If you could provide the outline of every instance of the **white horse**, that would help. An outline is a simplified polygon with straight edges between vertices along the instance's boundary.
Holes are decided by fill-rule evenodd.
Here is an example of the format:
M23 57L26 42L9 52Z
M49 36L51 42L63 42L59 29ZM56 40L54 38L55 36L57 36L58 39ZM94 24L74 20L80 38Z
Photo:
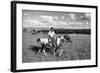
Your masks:
M38 38L36 41L40 43L42 45L41 49L39 49L38 53L39 55L40 51L43 51L44 55L47 56L46 51L45 53L46 48L49 43L49 42L48 38Z

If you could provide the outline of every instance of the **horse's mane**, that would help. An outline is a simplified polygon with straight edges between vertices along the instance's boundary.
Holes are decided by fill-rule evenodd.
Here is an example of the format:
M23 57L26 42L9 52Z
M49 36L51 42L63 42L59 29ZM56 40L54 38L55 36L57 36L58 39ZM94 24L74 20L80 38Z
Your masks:
M59 36L56 38L61 38L63 36Z

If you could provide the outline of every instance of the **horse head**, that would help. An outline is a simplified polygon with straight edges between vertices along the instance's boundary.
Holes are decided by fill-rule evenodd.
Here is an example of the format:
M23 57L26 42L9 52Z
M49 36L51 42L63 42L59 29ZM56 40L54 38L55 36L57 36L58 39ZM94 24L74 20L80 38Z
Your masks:
M63 36L64 40L68 43L71 43L72 41L70 36L69 35L65 35Z
M40 38L39 38L35 41L39 42L40 40Z

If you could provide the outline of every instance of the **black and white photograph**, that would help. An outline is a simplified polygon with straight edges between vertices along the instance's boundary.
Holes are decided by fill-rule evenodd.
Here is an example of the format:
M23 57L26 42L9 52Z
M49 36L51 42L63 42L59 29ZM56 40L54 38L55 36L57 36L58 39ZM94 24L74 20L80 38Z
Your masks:
M55 61L63 61L82 60L91 59L91 13L87 13L71 12L61 12L47 11L29 10L23 10L22 13L23 22L22 41L22 58L23 63L32 62L38 62Z
M15 56L17 57L13 56L13 63L12 67L14 67L13 71L30 70L36 70L41 69L39 70L58 69L74 68L77 67L77 68L84 67L93 67L97 66L97 49L96 45L97 41L96 36L97 21L96 6L93 6L69 5L46 3L38 3L32 2L34 3L20 2L14 4L16 5L16 9L12 9L16 11L16 12L12 14L17 17L14 17L12 26L14 27L12 32L13 32L14 35L16 31L16 50L13 49L12 51L13 55L17 55ZM16 24L16 26L13 25ZM14 40L13 43L15 42Z

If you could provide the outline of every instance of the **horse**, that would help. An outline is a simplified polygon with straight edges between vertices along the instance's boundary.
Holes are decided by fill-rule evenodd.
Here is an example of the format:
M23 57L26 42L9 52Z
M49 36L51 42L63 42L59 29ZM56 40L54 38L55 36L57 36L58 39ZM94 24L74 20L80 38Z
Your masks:
M47 56L46 51L47 47L52 48L53 48L49 42L49 39L47 38L38 38L36 41L40 43L42 46L38 51L38 55L40 52L41 51L43 51L44 55Z
M39 48L38 54L41 52L39 51L43 51L44 55L47 56L46 51L46 49L47 47L52 48L53 55L55 56L58 49L60 51L59 56L62 54L63 50L61 49L62 45L64 42L68 43L72 42L70 37L67 35L63 36L61 36L57 37L55 42L57 42L55 44L53 43L55 46L54 46L49 42L49 38L38 38L37 41L38 43L39 41L42 46L40 50Z
M56 45L56 50L55 48L54 54L54 56L59 49L60 54L59 52L58 56L62 56L61 55L63 52L63 50L61 49L64 42L68 43L72 43L71 37L67 35L63 35L65 36L61 36L57 38Z

